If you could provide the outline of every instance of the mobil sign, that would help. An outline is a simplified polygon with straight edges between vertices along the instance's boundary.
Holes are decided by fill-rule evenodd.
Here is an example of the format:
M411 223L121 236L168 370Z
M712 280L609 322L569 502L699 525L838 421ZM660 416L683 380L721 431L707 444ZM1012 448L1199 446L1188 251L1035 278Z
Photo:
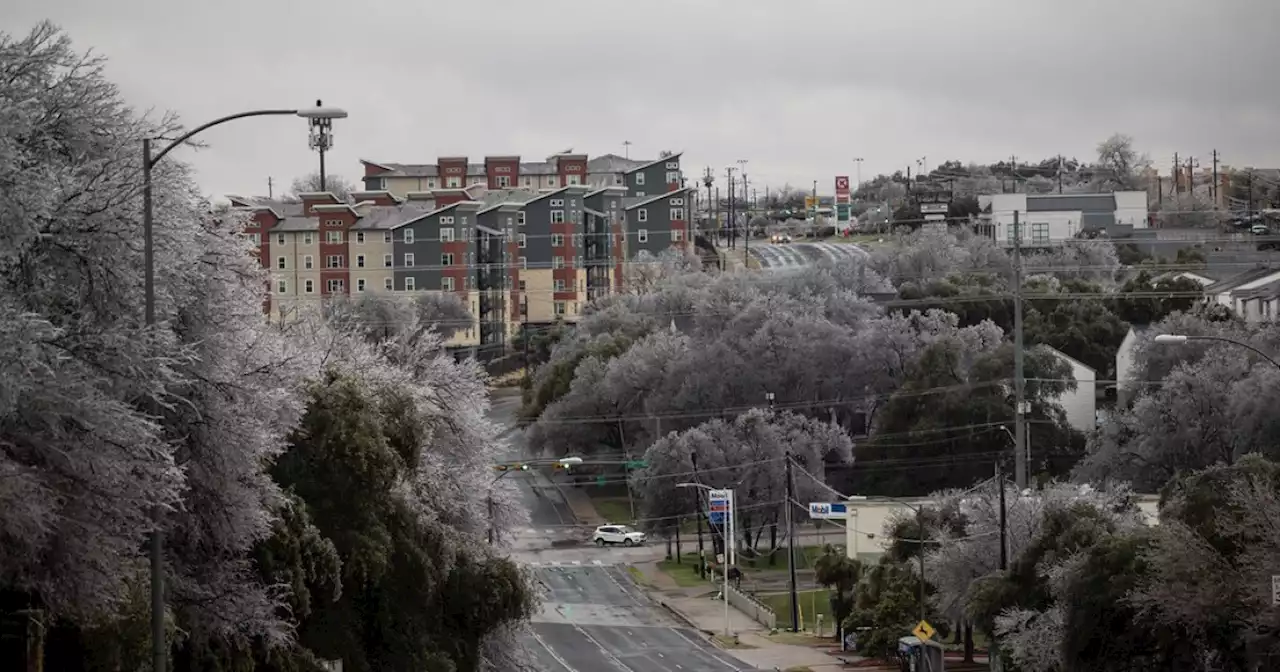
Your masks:
M844 503L809 503L809 514L811 519L845 519L847 516L847 505Z

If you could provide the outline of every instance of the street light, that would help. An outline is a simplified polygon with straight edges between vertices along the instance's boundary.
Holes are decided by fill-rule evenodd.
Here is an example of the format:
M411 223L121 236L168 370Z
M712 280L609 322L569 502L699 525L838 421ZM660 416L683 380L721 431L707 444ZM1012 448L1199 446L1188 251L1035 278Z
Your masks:
M860 187L861 183L861 165L865 158L860 157L856 157L852 159L855 163L856 169L855 175L857 180L857 187ZM855 192L857 190L855 187Z
M197 127L171 142L156 154L151 153L151 138L142 139L143 193L144 282L144 319L148 328L155 325L154 215L153 208L152 172L155 166L170 152L205 130L238 119L261 116L296 116L309 119L314 130L318 122L323 125L323 133L331 138L330 128L332 120L349 116L343 109L321 107L317 100L317 107L305 110L279 109L248 111L222 117ZM158 504L152 511L153 528L149 546L151 605L150 621L154 672L164 672L168 663L165 647L163 536L160 524L161 509Z
M1214 336L1198 336L1179 334L1161 334L1154 337L1153 342L1164 345L1183 345L1190 341L1196 340L1222 342L1232 344L1250 350L1280 370L1280 362L1259 349L1247 343L1229 338Z
M319 187L321 192L327 191L325 155L333 146L332 125L332 120L336 118L344 118L348 115L344 111L332 108L324 108L321 101L317 99L315 108L297 112L298 116L309 119L311 131L309 139L309 146L319 152Z
M722 535L724 539L724 563L722 563L722 596L724 603L724 634L726 638L732 637L729 598L729 567L733 566L731 550L734 544L734 528L735 522L733 489L724 489L728 496L727 524ZM718 490L705 484L692 482L683 482L675 484L675 488L693 488L710 492ZM697 515L701 516L701 506Z
M496 536L495 521L495 504L492 493L493 486L500 480L513 471L529 471L531 466L550 464L567 469L572 466L583 464L583 458L575 456L568 456L549 461L543 460L525 461L514 464L510 463L503 463L494 466L501 471L491 482L486 499L487 510L489 518L488 541L491 546L495 541Z

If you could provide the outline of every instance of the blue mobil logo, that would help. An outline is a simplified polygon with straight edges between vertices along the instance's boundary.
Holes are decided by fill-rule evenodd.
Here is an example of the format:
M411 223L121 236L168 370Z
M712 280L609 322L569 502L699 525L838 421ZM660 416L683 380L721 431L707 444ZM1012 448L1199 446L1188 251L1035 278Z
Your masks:
M847 517L847 505L844 503L809 503L809 514L811 519L843 519Z

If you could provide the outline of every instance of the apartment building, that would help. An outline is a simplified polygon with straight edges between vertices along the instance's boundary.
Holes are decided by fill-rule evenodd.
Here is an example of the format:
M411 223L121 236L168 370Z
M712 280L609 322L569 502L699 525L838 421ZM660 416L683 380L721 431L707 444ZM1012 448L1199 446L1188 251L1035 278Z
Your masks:
M683 185L678 153L668 153L656 161L631 161L610 155L593 159L573 154L556 155L545 164L524 164L515 157L488 157L478 168L461 157L438 159L429 176L414 177L399 168L366 162L366 170L385 171L364 181L371 189L353 193L348 203L328 193L302 194L300 204L231 197L233 206L252 211L252 221L245 233L259 244L259 260L271 273L271 312L283 318L308 301L369 293L451 292L463 298L474 317L472 325L456 334L448 345L458 348L477 348L502 342L524 326L576 320L587 301L617 290L624 284L626 264L643 250L655 255L690 241L688 192ZM528 178L530 188L510 187Z
M592 158L585 154L565 152L549 156L544 161L528 162L515 155L486 156L481 163L472 163L468 157L438 157L434 163L420 164L389 163L363 160L365 188L371 191L385 191L402 198L413 192L433 192L440 189L466 189L473 198L482 190L518 189L537 191L578 185L596 188L623 185L638 182L640 191L652 190L665 183L680 183L679 153L665 152L657 160L633 160L611 154Z
M355 203L346 203L328 193L302 194L298 205L231 197L232 206L253 212L244 232L259 245L259 260L270 273L270 312L276 319L288 319L301 309L335 296L358 296L370 293L453 292L469 307L473 323L458 331L446 345L464 350L500 344L506 335L505 300L493 289L495 269L500 288L505 264L502 233L475 225L474 214L481 204L465 201L442 204L427 196L401 200L385 192L360 192Z

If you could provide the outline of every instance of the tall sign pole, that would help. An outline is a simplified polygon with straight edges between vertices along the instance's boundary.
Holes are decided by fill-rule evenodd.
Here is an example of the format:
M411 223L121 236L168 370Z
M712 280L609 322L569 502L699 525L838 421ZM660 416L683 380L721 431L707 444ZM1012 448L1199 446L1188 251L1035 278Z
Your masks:
M851 213L851 192L849 175L835 176L835 200L834 204L837 229L844 231L850 229Z

